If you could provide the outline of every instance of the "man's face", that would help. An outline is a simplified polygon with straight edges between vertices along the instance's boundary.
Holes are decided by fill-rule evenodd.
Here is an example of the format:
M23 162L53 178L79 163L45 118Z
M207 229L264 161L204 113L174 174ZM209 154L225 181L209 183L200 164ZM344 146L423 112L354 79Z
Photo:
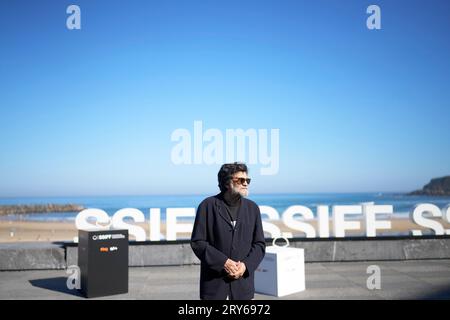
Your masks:
M249 192L248 188L248 184L246 180L248 177L246 172L238 172L233 175L233 177L231 181L231 191L234 193L238 193L243 197L248 196Z

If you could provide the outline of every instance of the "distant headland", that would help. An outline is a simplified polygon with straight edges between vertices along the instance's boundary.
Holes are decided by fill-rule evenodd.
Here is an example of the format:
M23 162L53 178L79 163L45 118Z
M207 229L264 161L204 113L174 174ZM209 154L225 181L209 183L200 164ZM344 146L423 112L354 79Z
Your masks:
M408 195L418 195L441 196L450 196L450 176L444 176L446 177L435 178L433 179L420 190L418 190L408 193Z
M60 212L77 212L83 210L84 208L83 206L74 204L37 204L33 205L0 205L0 215L17 214L39 213Z

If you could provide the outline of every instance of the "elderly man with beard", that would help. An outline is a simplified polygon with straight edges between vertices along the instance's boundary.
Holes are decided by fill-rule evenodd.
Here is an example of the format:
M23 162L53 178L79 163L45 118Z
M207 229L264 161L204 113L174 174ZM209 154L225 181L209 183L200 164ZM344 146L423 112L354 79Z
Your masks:
M258 205L245 197L248 196L248 188L251 180L248 176L248 170L245 164L236 162L229 164L223 164L219 171L218 178L220 193L214 196L207 198L201 202L198 208L191 238L191 246L195 254L201 260L200 283L200 299L206 299L251 300L254 296L254 272L264 257L265 251L265 243L260 211Z

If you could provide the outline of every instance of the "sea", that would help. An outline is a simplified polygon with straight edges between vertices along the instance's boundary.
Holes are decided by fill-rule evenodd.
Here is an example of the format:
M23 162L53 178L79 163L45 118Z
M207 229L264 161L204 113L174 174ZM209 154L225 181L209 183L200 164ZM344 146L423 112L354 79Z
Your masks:
M410 213L417 204L427 203L435 205L442 209L450 204L450 197L418 196L411 196L400 193L371 192L373 193L321 193L287 194L253 194L248 197L259 205L269 206L277 210L280 216L289 207L295 205L302 205L311 209L314 214L318 205L325 205L330 207L336 205L356 205L361 204L392 205L394 210L393 217L408 218ZM15 198L0 198L0 205L53 204L77 204L87 208L93 208L102 209L111 216L120 209L127 208L135 208L141 210L148 220L150 208L161 208L161 220L165 221L165 208L196 208L202 200L211 195L153 195L141 196L102 196L70 197L37 197ZM48 213L15 214L0 216L0 220L49 221L58 221L65 222L74 221L76 216L80 212L54 212Z

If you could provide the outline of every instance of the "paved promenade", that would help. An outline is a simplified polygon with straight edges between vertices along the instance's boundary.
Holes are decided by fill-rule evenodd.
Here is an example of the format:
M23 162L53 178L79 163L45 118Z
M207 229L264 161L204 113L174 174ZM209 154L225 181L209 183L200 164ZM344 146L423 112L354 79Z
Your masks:
M260 294L256 294L256 299L405 299L450 299L450 260L412 260L406 261L337 262L329 263L306 263L306 291L279 298ZM198 287L199 265L178 266L129 268L129 293L101 298L102 299L131 299L194 300L198 299ZM40 271L6 271L0 272L0 299L85 299L75 290L68 290L66 286L67 275L64 270L44 270ZM381 290L368 290L366 284L368 276L367 267L371 265L378 265L381 271Z

